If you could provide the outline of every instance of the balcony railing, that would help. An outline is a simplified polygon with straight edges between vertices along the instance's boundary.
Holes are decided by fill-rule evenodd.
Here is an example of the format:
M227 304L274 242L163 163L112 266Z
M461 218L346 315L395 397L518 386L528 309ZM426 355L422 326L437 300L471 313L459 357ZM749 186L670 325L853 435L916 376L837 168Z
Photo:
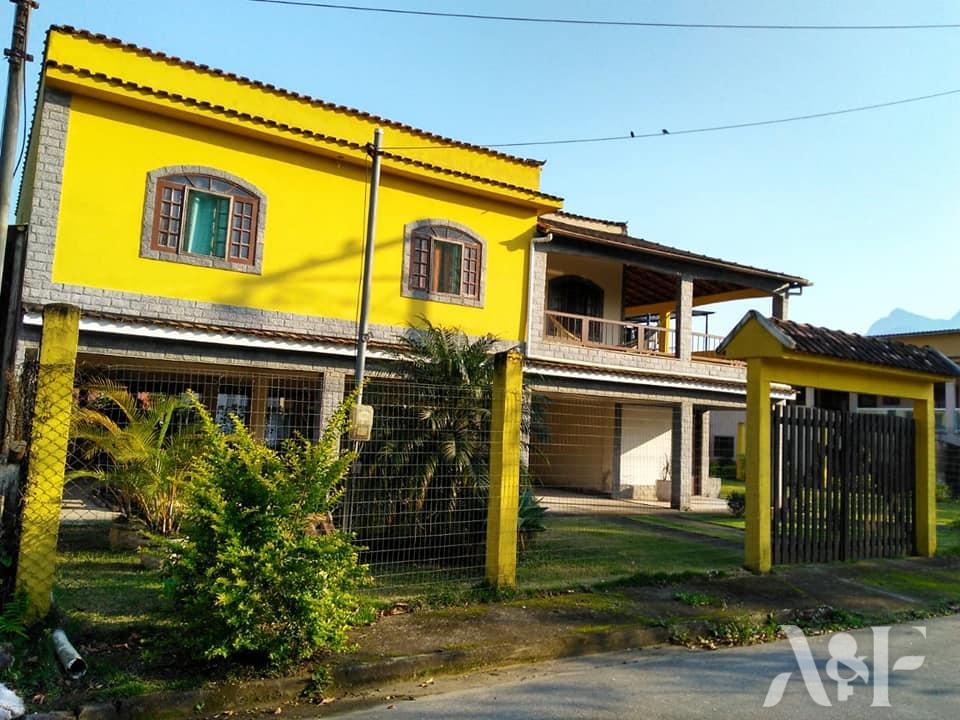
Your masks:
M547 338L579 345L627 351L668 355L674 355L676 351L676 330L651 324L632 323L552 311L547 311L545 315L544 333ZM723 337L694 331L691 335L692 352L712 356Z

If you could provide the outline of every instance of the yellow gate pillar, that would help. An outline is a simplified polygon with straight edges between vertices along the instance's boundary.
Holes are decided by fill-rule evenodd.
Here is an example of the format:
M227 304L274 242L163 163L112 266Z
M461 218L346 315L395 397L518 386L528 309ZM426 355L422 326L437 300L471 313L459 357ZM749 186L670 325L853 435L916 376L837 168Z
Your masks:
M516 586L516 576L519 486L521 445L522 383L522 354L513 350L496 355L492 403L488 507L486 545L486 580L489 585L499 588Z
M767 573L772 565L771 546L771 454L770 442L771 424L770 380L762 359L749 359L748 363L747 382L746 457L746 506L745 567L755 572Z
M935 425L933 387L931 384L926 398L913 400L913 415L915 422L915 488L915 542L917 554L924 557L933 557L936 551L936 502L935 443Z
M17 590L25 592L29 603L29 620L41 619L49 610L56 563L56 549L59 527L67 449L70 431L80 309L67 305L48 305L44 310L33 424L29 455L16 581Z

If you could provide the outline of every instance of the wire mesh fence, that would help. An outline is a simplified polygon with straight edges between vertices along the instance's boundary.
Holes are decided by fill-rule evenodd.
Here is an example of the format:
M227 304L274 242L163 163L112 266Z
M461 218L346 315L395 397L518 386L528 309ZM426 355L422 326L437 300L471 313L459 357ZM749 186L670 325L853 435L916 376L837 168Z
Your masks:
M671 403L632 402L595 395L536 391L529 393L529 432L528 475L534 498L544 511L540 517L541 530L525 527L524 508L521 503L518 583L527 587L560 587L613 581L635 575L732 568L742 561L742 541L723 527L705 528L697 523L692 531L671 507L677 434L677 408ZM699 477L692 484L699 494L695 505L701 512L726 514L726 502L718 497L707 497L709 468L696 432L692 443L683 444Z
M33 566L41 573L57 571L56 598L65 609L83 613L159 613L163 603L160 576L150 571L163 559L147 539L152 535L177 535L192 460L204 449L191 444L195 398L226 433L237 417L259 442L282 453L284 442L293 438L319 439L335 405L352 387L334 384L325 388L324 374L195 365L116 364L109 359L84 357L55 394L59 402L44 405L35 360L28 362L16 379L11 448L24 447L31 474L19 496L35 493L55 512L42 522L59 523L58 559L37 544ZM724 495L743 485L714 482L703 443L709 435L695 422L690 445L676 442L678 409L673 405L528 389L522 398L521 465L518 481L517 584L527 590L591 585L643 574L734 569L742 564L742 522L729 516ZM366 383L363 400L377 411L372 439L358 444L344 437L341 449L357 453L335 511L320 520L320 531L335 529L350 532L375 582L371 591L385 601L467 590L483 580L486 560L492 429L492 388L412 383L379 375ZM670 509L678 445L691 454L695 511L681 515ZM960 498L960 448L941 442L936 459L942 499ZM56 466L56 454L36 452L43 438L30 430L52 421L70 430L61 468ZM5 538L15 555L16 539L5 529ZM146 462L131 462L130 453L141 453Z

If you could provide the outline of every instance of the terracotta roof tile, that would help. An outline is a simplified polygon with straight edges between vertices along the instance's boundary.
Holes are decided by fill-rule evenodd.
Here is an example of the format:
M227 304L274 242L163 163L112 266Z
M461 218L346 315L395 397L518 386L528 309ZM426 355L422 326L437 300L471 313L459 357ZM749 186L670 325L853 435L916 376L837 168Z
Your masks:
M872 364L925 373L953 377L960 376L960 368L940 352L929 346L920 346L874 337L867 336L771 318L766 319L795 345L792 350L797 352Z
M67 25L52 25L50 30L55 31L133 51L177 64L189 69L220 77L259 89L265 90L327 109L346 113L369 121L416 134L430 141L479 152L529 166L542 166L545 161L512 155L482 146L458 140L427 131L407 124L381 117L355 108L334 103L292 91L236 74L124 41L118 38Z

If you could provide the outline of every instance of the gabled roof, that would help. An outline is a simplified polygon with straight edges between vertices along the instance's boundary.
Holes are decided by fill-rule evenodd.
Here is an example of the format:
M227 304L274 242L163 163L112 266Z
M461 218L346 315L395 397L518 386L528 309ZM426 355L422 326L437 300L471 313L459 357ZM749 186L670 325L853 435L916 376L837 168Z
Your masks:
M912 345L895 341L766 317L754 310L747 313L719 346L718 352L722 354L744 326L755 320L787 351L869 364L945 377L960 377L960 367L933 347Z
M118 38L67 25L52 25L49 30L132 51L196 71L223 78L256 88L266 90L320 107L348 114L388 127L404 130L418 135L431 142L472 150L521 164L538 167L544 165L546 161L512 155L493 149L433 133L404 123L379 116L351 107L338 104L282 88L243 76L124 41Z
M718 258L696 253L630 236L625 234L604 231L565 221L559 213L540 216L539 223L541 230L592 242L638 251L644 254L675 260L685 261L779 281L785 286L804 287L811 285L810 281L804 278L732 262Z

